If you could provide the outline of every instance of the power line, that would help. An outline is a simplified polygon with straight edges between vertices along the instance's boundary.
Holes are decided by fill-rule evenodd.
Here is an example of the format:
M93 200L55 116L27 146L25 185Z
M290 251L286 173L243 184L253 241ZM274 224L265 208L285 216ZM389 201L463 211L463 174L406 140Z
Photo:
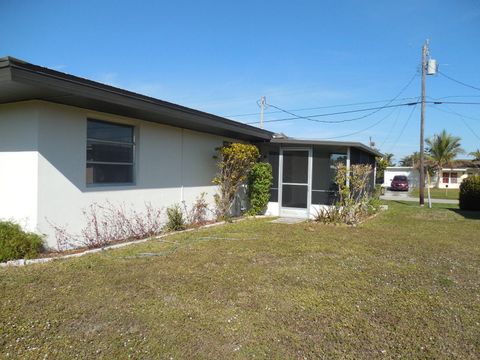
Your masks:
M446 111L442 109L432 106L432 108L445 113L453 114L460 118L460 119L470 132L479 140L480 140L480 137L466 121L464 116L461 114L449 108L450 110L451 111Z
M385 143L388 139L395 128L397 123L400 116L400 115L402 108L399 108L393 124L389 131L387 135L379 147L381 149Z
M305 111L322 109L342 107L347 107L351 106L364 105L379 103L383 103L390 100L387 99L383 100L369 101L353 103L322 106L318 106L306 108L291 109L287 109L287 111ZM259 111L254 113L249 113L230 115L225 115L223 116L229 118L234 117L252 116L261 114ZM414 99L417 97L405 97L401 98L398 98L397 101L401 101ZM279 110L275 111L264 112L265 115L270 114L275 114L283 112Z
M342 138L354 135L356 135L372 128L378 125L392 115L395 110L394 108L390 113L378 121L371 125L361 130L351 133L343 135L332 137L322 138L322 140L326 140Z
M413 107L400 132L395 140L395 141L391 147L389 147L390 152L396 145L403 134L403 133L405 130L417 107L418 103L417 101L417 104Z
M302 119L311 121L315 122L326 123L339 123L353 121L361 119L367 117L365 116L351 119L337 120L336 121L332 120L322 120L314 119L315 117L319 117L339 115L353 113L368 111L373 110L380 110L390 108L394 108L402 106L411 106L417 104L417 102L413 102L411 103L404 103L386 106L377 107L361 109L330 113L325 113L321 114L311 115L308 117L304 117L298 116L294 117L277 119L266 120L263 122L277 122ZM257 121L255 122L250 122L245 124L255 124L259 122Z
M452 81L467 87L480 91L480 88L472 85L470 85L459 80L453 78L447 75L440 71L437 72L446 78Z
M271 104L268 105L275 108L278 110L293 116L299 119L303 119L316 122L329 123L339 123L359 120L375 114L376 113L386 108L390 107L392 106L388 106L397 99L410 85L413 81L417 75L416 71L411 78L403 88L399 91L395 97L391 99L383 106L366 110L365 111L373 110L372 112L353 119L347 119L336 121L332 121L313 119L311 118L322 116L327 116L325 115L301 116L296 114L292 112ZM353 109L349 112L355 112ZM267 122L274 122L272 120ZM284 121L282 120L276 120L279 121Z

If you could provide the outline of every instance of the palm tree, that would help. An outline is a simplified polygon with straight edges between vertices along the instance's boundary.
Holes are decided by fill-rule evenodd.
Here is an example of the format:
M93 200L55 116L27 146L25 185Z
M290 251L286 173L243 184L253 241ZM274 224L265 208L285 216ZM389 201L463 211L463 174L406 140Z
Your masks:
M426 139L427 149L427 157L437 171L437 188L439 187L442 168L451 164L455 157L459 154L463 153L464 151L461 147L461 138L451 135L444 130L439 134L435 134L433 137Z
M415 153L406 156L402 158L399 162L400 165L403 166L411 166L415 168L417 168L419 164L420 159L420 155L419 152L413 152Z
M469 155L473 156L474 158L474 160L480 160L480 149L476 149L478 150L469 153Z

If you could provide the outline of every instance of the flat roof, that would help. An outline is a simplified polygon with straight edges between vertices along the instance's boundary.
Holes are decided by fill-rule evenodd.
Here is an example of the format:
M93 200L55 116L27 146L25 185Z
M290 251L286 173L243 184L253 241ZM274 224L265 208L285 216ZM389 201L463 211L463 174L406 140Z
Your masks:
M0 104L29 100L41 100L114 114L218 135L252 141L269 141L273 135L272 132L222 117L119 88L29 63L12 57L0 57Z
M313 139L300 139L285 137L287 138L273 138L270 143L287 144L310 145L334 146L338 146L351 147L356 148L373 155L378 156L383 156L383 154L378 151L367 146L359 142L332 141L317 139L319 140Z

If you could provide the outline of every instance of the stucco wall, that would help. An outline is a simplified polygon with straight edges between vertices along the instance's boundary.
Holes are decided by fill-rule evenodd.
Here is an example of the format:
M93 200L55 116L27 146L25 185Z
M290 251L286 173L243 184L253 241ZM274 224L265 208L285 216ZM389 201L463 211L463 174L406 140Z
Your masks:
M28 213L36 222L36 231L46 234L49 246L56 246L52 224L64 227L71 233L78 234L85 225L85 220L81 211L93 203L104 204L108 201L114 205L124 205L128 209L143 210L146 202L151 203L154 207L163 208L185 200L189 206L203 192L207 193L207 199L213 206L213 198L216 188L211 181L216 172L215 148L221 146L225 140L232 141L221 137L103 113L92 112L88 110L38 101L28 103L38 114L33 135L38 131L38 161L38 176L32 176L29 184L21 184L23 189L27 188L29 193L22 195L34 204L38 212ZM136 137L136 177L135 185L127 186L87 186L85 178L86 153L87 117L102 120L135 125ZM13 195L2 207L3 214L17 218L17 214L10 214L9 209L16 200ZM18 104L15 114L10 115L16 119L22 113L26 103ZM6 188L13 186L12 182L18 180L16 175L11 174ZM30 163L24 163L26 171L35 173ZM30 193L38 187L38 197ZM21 130L22 135L15 135L12 140L24 135Z
M38 164L37 141L38 113L32 103L21 107L15 104L0 105L0 220L14 220L30 231L36 230L37 216L37 174Z

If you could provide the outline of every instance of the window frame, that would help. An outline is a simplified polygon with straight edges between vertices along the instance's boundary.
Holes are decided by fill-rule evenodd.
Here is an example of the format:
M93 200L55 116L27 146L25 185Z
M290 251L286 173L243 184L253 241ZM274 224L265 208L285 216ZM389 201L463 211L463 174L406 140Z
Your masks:
M85 173L86 188L109 187L136 186L137 170L137 127L131 124L100 119L92 117L88 117L86 122L87 126L86 127L85 170L86 171L89 164L111 165L126 166L132 166L132 182L108 182L102 183L96 182L88 183ZM100 144L123 145L130 145L132 148L132 162L96 161L88 160L87 155L87 147L90 142L98 143ZM127 127L132 128L132 142L127 142L90 138L88 135L88 122L90 121L104 123L111 125Z

